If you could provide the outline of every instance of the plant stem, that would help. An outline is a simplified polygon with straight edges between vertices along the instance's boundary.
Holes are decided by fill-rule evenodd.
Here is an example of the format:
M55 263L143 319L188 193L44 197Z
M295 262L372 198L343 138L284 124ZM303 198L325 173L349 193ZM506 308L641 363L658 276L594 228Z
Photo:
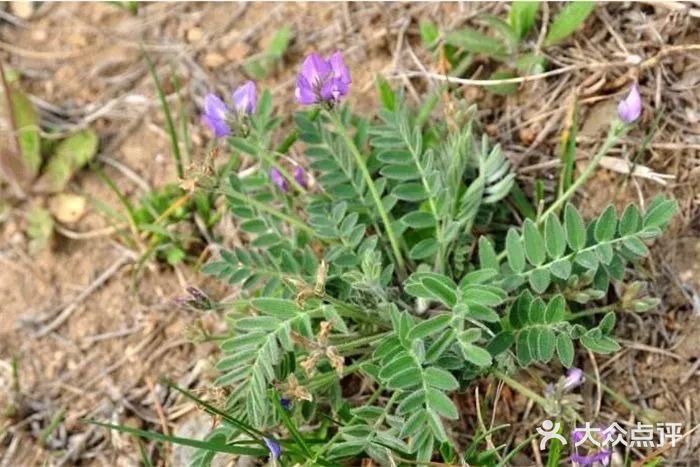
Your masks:
M543 407L547 407L548 403L543 397L518 382L499 370L494 370L493 373L494 375L503 381L512 388L529 398Z
M599 150L594 156L591 161L574 183L538 218L537 224L541 224L548 215L559 210L567 200L571 198L576 192L591 176L601 160L618 140L627 130L629 126L616 121L612 125L605 141Z
M378 334L364 337L364 338L355 339L351 341L336 345L336 349L340 352L353 349L365 345L371 344L385 337L390 332L385 332Z
M591 316L598 314L605 313L615 310L616 305L609 305L604 307L596 308L589 309L574 313L572 313L568 316L567 320L571 321L577 319L584 317Z
M394 255L397 263L397 271L400 276L405 277L406 273L404 260L402 256L399 244L394 232L391 221L388 214L385 209L380 196L377 190L371 175L359 150L345 128L343 123L337 114L329 111L327 113L333 122L338 132L345 144L352 154L364 178L382 221Z

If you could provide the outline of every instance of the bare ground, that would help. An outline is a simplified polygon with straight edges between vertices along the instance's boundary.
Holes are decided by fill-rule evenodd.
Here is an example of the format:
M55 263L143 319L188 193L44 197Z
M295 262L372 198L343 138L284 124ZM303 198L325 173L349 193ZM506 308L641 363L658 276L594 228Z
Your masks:
M203 284L220 297L230 293L209 283L190 267L169 268L150 263L140 275L134 275L133 254L114 236L101 233L109 224L97 204L104 203L119 210L118 200L93 171L82 171L69 188L93 201L88 214L68 231L81 233L77 239L58 234L51 249L31 255L24 232L25 214L32 204L45 202L39 197L15 203L0 219L0 404L12 404L16 412L0 418L0 465L138 465L138 447L133 440L84 423L86 418L201 434L209 426L195 408L157 384L164 375L217 401L218 394L209 388L215 345L190 343L197 323L213 329L222 324L219 318L183 310L173 303L188 284ZM554 67L567 68L565 73L524 83L518 93L505 99L464 83L464 96L478 105L485 130L506 149L528 190L537 178L548 183L555 178L558 148L574 93L578 96L582 112L579 157L583 163L595 151L616 102L635 78L640 82L645 102L643 122L614 154L628 160L651 135L636 161L654 172L674 176L664 184L602 168L582 193L584 206L591 212L612 200L620 207L631 199L643 203L661 191L678 198L682 212L636 279L648 282L651 294L664 299L659 310L642 315L623 314L617 331L626 342L623 351L611 358L581 354L579 362L633 406L638 415L683 423L685 433L700 423L700 134L700 22L697 6L677 4L601 4L575 39L546 51ZM174 72L184 81L185 98L198 107L205 92L215 89L223 92L244 79L239 62L262 49L280 25L291 25L296 36L282 66L260 85L273 89L277 105L291 107L295 71L305 52L344 49L353 72L353 104L361 110L371 110L377 73L407 87L410 100L441 83L420 75L441 70L433 57L419 44L418 20L429 17L446 30L471 22L481 13L505 14L507 6L495 4L142 4L136 17L110 4L42 3L25 19L11 9L0 16L0 59L22 73L24 87L33 95L44 120L68 133L87 124L99 130L105 173L134 200L148 188L176 180L158 103L140 51L140 43L157 60L161 76ZM480 395L499 418L520 428L514 445L541 420L522 397L505 390L494 409L493 387L485 381ZM632 411L609 396L603 397L595 380L584 387L586 419L598 414L603 421L631 421ZM699 430L666 455L670 465L700 465L700 434ZM200 160L209 140L192 111L194 160ZM465 431L473 427L474 388L463 397ZM170 465L183 465L182 451L162 453L159 458ZM471 78L487 78L489 65L485 60ZM12 360L18 362L19 392L13 388ZM624 63L631 54L641 57L640 67ZM532 465L536 458L522 457L517 465ZM633 461L650 452L631 452ZM442 105L455 104L446 94Z

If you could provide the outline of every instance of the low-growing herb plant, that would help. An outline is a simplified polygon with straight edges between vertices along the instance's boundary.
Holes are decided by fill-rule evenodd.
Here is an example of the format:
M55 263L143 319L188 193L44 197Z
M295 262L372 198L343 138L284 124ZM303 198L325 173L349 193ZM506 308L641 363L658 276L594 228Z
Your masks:
M382 109L372 118L355 114L342 100L350 92L351 76L340 51L326 59L314 53L305 59L297 83L296 98L305 108L294 114L295 132L275 149L281 118L274 115L270 93L264 92L258 102L253 82L234 91L232 105L212 95L206 98L204 122L232 148L254 163L249 169L231 175L218 188L248 242L243 247L223 251L204 267L205 272L241 289L238 300L218 305L229 307L230 334L222 339L218 385L229 394L225 406L217 408L182 390L220 420L206 441L169 439L202 448L195 464L207 466L216 452L266 455L282 465L335 465L366 455L385 465L432 461L494 466L498 453L483 441L490 432L478 431L469 438L457 434L460 412L452 397L477 379L492 375L514 385L509 374L538 362L572 369L551 392L562 395L580 383L581 373L575 366L577 346L607 355L619 349L614 333L617 310L645 311L654 305L654 300L631 293L618 299L609 284L625 281L625 272L649 254L648 243L662 234L676 209L676 202L659 196L642 211L631 203L621 214L612 206L587 221L570 201L600 160L639 117L643 106L636 85L625 99L601 149L568 188L521 225L505 200L516 176L500 148L478 133L474 109L467 107L438 118L427 118L404 102L401 94L382 89ZM307 157L293 159L287 152L292 143ZM116 427L124 431L162 440L162 435Z

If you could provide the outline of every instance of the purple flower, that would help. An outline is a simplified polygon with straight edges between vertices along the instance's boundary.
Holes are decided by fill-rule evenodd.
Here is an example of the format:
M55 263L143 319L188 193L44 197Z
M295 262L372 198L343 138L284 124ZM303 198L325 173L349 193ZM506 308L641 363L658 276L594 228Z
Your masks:
M305 105L310 105L322 102L337 102L348 93L351 80L350 73L344 61L342 53L338 51L333 54L327 59L322 58L319 54L313 53L306 57L302 65L302 69L297 81L297 86L295 94L300 104Z
M637 84L635 83L631 88L629 93L618 105L618 115L623 122L630 124L637 120L640 116L642 111L642 101Z
M576 427L571 434L571 439L574 451L571 456L571 460L581 466L592 466L598 463L606 466L610 463L612 452L607 446L605 436L602 434L604 430L603 427L591 427L587 425L586 427Z
M214 94L210 93L206 95L204 105L204 114L202 118L203 122L211 129L217 138L230 135L231 131L229 124L227 123L228 109L225 103Z
M292 409L292 402L290 399L286 398L281 398L280 401L281 406L286 410L288 411Z
M582 384L584 378L583 371L578 368L572 368L568 370L564 383L563 388L565 390L570 390Z
M234 106L238 114L243 115L243 114L248 115L252 114L256 111L257 103L257 93L255 84L253 81L249 81L239 87L234 91L232 96L233 98Z
M254 81L249 81L237 88L232 95L234 105L232 109L228 107L224 101L212 93L206 94L204 105L204 114L202 117L203 122L211 129L217 138L231 135L231 123L235 123L244 116L249 115L255 112L257 104L257 93Z
M270 171L269 174L271 181L280 188L283 192L287 192L289 187L288 182L281 173L278 169L273 167Z
M294 177L296 181L299 185L305 189L308 189L308 185L307 176L305 170L300 166L296 166L295 170L294 171Z
M280 458L282 452L282 448L278 442L274 438L270 437L264 437L263 439L269 451L272 458L276 460Z

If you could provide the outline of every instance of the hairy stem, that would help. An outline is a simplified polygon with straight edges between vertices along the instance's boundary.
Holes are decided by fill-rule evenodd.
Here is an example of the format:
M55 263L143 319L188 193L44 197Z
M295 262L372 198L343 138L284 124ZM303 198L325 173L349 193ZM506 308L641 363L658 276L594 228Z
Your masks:
M384 225L384 229L391 245L392 250L397 263L397 271L401 277L405 277L406 273L404 260L389 216L385 209L380 196L375 186L374 181L359 150L347 131L343 123L337 114L329 111L327 113L333 122L338 132L345 144L352 154L358 167L359 168L368 187L373 200Z

